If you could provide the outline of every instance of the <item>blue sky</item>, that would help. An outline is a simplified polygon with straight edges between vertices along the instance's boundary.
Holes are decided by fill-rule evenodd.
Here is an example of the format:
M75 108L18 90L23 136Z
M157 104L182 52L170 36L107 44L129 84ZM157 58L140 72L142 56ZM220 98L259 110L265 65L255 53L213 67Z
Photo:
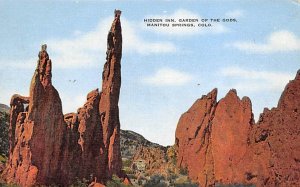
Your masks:
M120 112L121 128L137 131L151 141L166 145L174 144L175 129L179 118L196 100L217 86L220 100L232 87L236 89L240 97L247 96L251 98L256 120L265 107L272 107L276 106L281 93L289 80L293 79L296 72L300 67L300 5L298 0L270 0L183 1L93 1L10 1L0 1L0 79L0 103L9 104L10 97L15 93L28 95L29 86L36 64L38 52L41 44L47 43L49 54L53 64L53 83L59 92L62 99L64 113L77 111L77 108L84 104L88 92L101 86L101 73L105 59L106 41L106 36L113 18L113 10L117 8L122 10L121 20L123 31L122 86L119 106ZM212 28L183 28L179 29L161 28L147 28L143 22L144 18L236 18L238 23L213 23Z

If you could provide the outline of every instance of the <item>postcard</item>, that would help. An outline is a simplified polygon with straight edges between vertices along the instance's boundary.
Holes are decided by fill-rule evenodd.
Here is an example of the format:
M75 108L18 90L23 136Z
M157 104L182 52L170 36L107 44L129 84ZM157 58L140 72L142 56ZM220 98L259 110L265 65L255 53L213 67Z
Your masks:
M280 0L242 1L232 0L220 1L192 0L188 1L166 0L119 1L109 0L90 1L74 0L44 1L27 0L21 1L0 1L0 111L0 173L0 185L5 186L148 186L300 186L300 33L300 2L296 0Z

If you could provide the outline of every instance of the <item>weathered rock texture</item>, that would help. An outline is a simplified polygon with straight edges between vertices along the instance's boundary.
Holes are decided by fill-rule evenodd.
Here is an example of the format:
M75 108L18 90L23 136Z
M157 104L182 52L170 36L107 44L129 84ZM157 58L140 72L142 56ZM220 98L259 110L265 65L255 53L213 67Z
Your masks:
M217 102L217 90L215 89L206 96L202 96L202 98L197 100L187 112L182 115L179 121L176 131L176 144L178 151L177 161L177 165L182 168L187 168L189 172L189 176L194 180L201 180L213 179L213 163L211 149L211 129L212 121Z
M243 167L243 163L242 161L245 156L248 144L248 139L249 133L251 128L254 123L252 111L251 102L249 98L245 97L241 100L238 97L235 90L231 90L225 97L219 101L215 113L215 115L212 121L211 141L212 151L212 155L214 163L214 176L215 180L225 184L242 183L241 179L244 178L244 173L240 171Z
M121 11L115 11L115 17L108 35L108 42L107 57L103 72L102 92L95 90L88 94L86 103L75 113L63 115L62 110L61 100L57 91L53 86L51 81L52 73L52 64L50 59L46 50L47 46L43 45L38 57L39 57L38 64L31 82L29 97L23 97L18 95L14 95L11 100L11 110L9 134L10 134L10 153L9 160L3 175L7 182L11 183L15 183L25 186L58 184L65 186L71 183L75 180L84 178L93 181L105 183L114 174L124 178L126 177L121 171L122 166L120 148L120 128L118 104L121 82L121 69L122 41L120 17Z
M250 135L250 146L246 154L244 165L246 169L246 176L248 181L264 186L300 186L300 108L300 70L299 70L294 80L290 81L283 92L276 108L269 109L265 109L263 113L262 113L258 122L254 127Z
M122 46L122 39L120 19L121 11L115 11L115 19L113 23L110 31L108 35L107 42L106 63L104 64L104 68L102 76L102 88L100 104L99 106L100 118L103 130L103 137L104 149L100 151L103 152L106 159L108 159L106 168L109 178L114 173L121 175L120 171L121 171L122 164L120 148L120 132L119 111L118 104L120 91L121 81L121 68Z
M151 142L146 139L141 135L135 132L128 130L121 130L120 133L120 143L121 149L122 159L127 159L132 160L134 156L139 149L139 147L147 147L158 148L163 149L164 147L158 144Z
M132 167L138 175L141 172L145 173L145 174L150 176L155 175L162 175L166 177L167 178L172 173L179 173L179 171L176 166L176 156L175 149L172 147L150 147L142 146L137 149L137 150L132 160ZM135 162L139 162L137 161L142 161L145 165L145 167L143 171L138 171L135 166Z
M265 109L256 125L253 119L252 108L250 99L246 97L240 99L237 95L235 90L230 90L228 94L217 103L217 93L216 89L195 102L191 108L180 117L176 131L176 143L178 154L177 165L182 168L187 168L191 179L198 181L201 186L213 186L217 184L254 184L258 186L300 186L300 180L300 117L300 71L298 71L296 78L287 85L281 97L277 107L270 110Z
M52 86L51 79L51 61L47 53L45 44L39 54L38 64L32 79L30 87L30 94L29 98L23 97L18 95L14 95L11 100L10 106L11 105L10 128L10 155L6 170L4 172L7 181L17 183L23 186L29 186L33 184L46 184L58 182L61 176L59 174L62 159L63 147L63 139L66 126L64 122L60 97L56 89Z

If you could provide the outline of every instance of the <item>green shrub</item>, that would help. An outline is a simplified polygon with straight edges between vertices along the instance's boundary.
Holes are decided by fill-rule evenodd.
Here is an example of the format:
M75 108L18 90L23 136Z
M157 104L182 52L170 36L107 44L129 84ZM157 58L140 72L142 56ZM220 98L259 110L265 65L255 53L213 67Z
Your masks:
M0 155L6 156L6 157L8 156L9 148L9 140L8 136L9 124L9 114L0 111Z
M89 181L87 179L83 178L82 180L78 179L76 181L74 184L70 185L70 187L88 187L89 183Z
M106 187L132 187L134 186L128 185L123 184L121 179L115 175L113 175L112 178L112 180L108 181L106 185Z
M4 163L2 164L6 163L7 159L8 158L4 155L0 155L0 162Z
M21 187L19 185L15 184L11 184L1 183L0 181L0 187Z
M132 161L129 159L124 160L122 162L123 168L127 167L131 167Z
M153 175L155 176L151 176L150 180L148 181L147 182L144 186L145 187L165 187L169 186L162 180L165 180L164 176L160 175Z
M186 167L184 168L180 168L179 173L182 175L188 175L188 168Z

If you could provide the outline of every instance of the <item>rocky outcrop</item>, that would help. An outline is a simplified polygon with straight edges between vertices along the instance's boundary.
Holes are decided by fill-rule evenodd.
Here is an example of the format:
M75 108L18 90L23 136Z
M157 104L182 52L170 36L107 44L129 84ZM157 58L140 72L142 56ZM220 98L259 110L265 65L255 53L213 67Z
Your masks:
M218 103L212 123L211 140L212 152L212 156L214 164L214 180L220 183L229 184L241 183L244 177L244 173L240 171L243 167L243 158L245 157L248 146L248 139L251 128L254 123L252 111L252 105L250 99L246 97L240 99L237 95L236 90L230 90L228 94L222 99Z
M147 172L147 174L151 175L155 174L159 174L164 175L167 171L167 163L166 150L161 149L157 148L147 147L140 147L137 151L132 161L133 161L133 165L134 165L136 161L143 162L145 166L143 171ZM133 166L132 166L134 168L138 166Z
M244 164L246 171L245 173L248 181L262 186L300 186L300 105L300 71L298 71L295 79L289 82L285 88L284 92L283 92L276 108L269 109L265 109L263 113L261 114L258 122L254 127L250 135L250 144Z
M194 180L205 180L215 177L212 175L213 171L211 151L211 132L212 120L214 116L214 112L216 108L217 102L217 90L215 89L208 94L201 97L203 98L197 100L187 112L182 115L178 123L176 131L176 144L178 152L177 161L177 166L183 168L187 168L189 172L189 176Z
M61 101L57 90L52 86L51 79L51 70L52 64L50 59L46 50L46 45L43 45L39 55L38 64L32 79L30 87L30 95L28 98L17 95L14 95L11 100L11 111L9 132L10 144L10 151L9 162L5 171L4 174L7 181L20 184L23 186L30 186L34 184L41 184L60 183L61 178L60 173L63 149L63 139L66 127L63 118Z
M182 168L187 168L190 178L198 182L202 186L212 186L218 184L254 184L258 186L299 186L300 182L300 165L299 161L300 153L299 139L300 127L300 112L300 70L295 79L287 85L279 101L277 108L267 109L261 114L259 122L256 125L253 119L252 108L250 99L246 97L240 99L237 95L235 90L230 90L226 97L217 102L216 97L218 91L214 90L207 95L196 101L190 109L180 117L176 131L176 145L178 152L177 165Z
M164 147L158 144L151 142L146 139L141 135L135 132L128 130L121 130L120 133L120 142L122 159L127 159L132 160L133 157L139 149L141 147L150 147L163 149Z
M133 158L132 159L132 163L131 167L134 172L135 172L137 177L142 175L143 174L150 176L159 175L163 176L167 178L171 176L172 174L174 175L179 173L179 171L177 167L176 166L176 153L174 147L152 147L140 146L137 150Z
M120 147L120 128L118 102L119 98L121 82L121 71L122 41L120 17L121 11L115 10L115 17L108 35L107 45L108 45L106 62L104 66L103 75L102 91L94 90L87 95L87 100L83 107L79 108L77 112L63 115L62 110L61 100L57 91L52 84L52 63L47 52L47 46L43 45L38 57L39 57L38 64L32 79L30 87L30 93L29 97L23 97L18 95L14 95L11 100L11 109L9 133L10 137L10 154L8 163L2 175L8 183L16 183L22 186L45 185L57 184L64 186L68 185L76 180L85 179L92 181L104 183L109 180L114 173L121 178L126 179L126 175L121 172L122 165Z

